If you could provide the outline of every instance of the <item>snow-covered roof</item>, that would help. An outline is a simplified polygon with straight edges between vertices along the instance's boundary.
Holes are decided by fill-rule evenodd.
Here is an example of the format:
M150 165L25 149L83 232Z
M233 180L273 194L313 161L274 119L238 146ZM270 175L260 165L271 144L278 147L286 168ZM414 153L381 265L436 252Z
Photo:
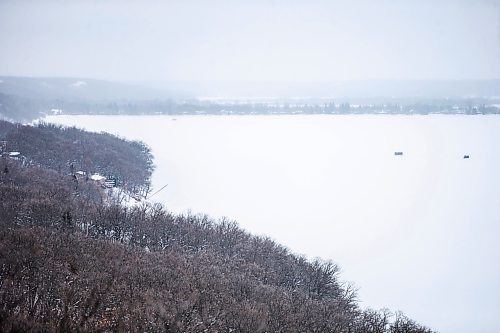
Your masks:
M9 152L9 154L8 152L9 156L13 157L21 155L20 154L20 152Z
M105 177L96 173L96 174L91 175L90 179L97 181L99 181L105 179Z

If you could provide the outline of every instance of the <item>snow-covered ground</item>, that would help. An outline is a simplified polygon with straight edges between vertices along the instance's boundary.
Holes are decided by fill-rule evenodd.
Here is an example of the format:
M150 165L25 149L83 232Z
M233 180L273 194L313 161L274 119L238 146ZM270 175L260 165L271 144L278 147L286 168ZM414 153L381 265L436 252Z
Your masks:
M295 252L314 257L332 258L342 266L344 279L355 282L363 305L403 310L411 317L444 333L477 332L500 332L500 282L500 116L390 116L384 115L340 116L299 115L295 116L197 116L165 116L50 116L47 121L113 133L132 139L141 139L152 147L157 168L152 183L157 190L168 183L168 187L153 197L175 212L193 211L234 219L251 232L269 235ZM404 152L403 156L394 156L396 151Z
M108 203L114 203L124 205L129 207L138 206L149 201L138 196L134 196L126 191L119 187L113 187L104 189L104 192L107 197L106 198Z

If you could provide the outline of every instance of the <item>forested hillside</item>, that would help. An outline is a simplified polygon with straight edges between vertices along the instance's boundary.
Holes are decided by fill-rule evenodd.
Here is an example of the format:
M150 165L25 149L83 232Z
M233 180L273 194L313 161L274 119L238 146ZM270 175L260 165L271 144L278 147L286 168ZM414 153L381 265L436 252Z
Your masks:
M107 190L98 183L84 178L73 177L74 170L81 168L90 171L111 172L126 183L127 177L145 169L130 187L148 185L153 160L148 148L141 143L125 141L107 134L88 133L77 129L43 125L32 127L0 123L0 131L5 147L0 162L0 332L104 332L117 331L150 332L383 332L389 333L432 332L398 312L363 310L359 307L354 287L341 282L338 266L329 261L318 260L310 261L293 253L266 237L254 236L239 228L235 222L225 220L215 221L203 215L174 215L160 205L143 204L134 206L125 206L107 198ZM14 148L22 155L12 154Z
M117 184L135 194L146 195L150 189L150 177L153 170L152 156L149 148L144 143L136 141L127 141L106 133L89 133L73 127L64 127L43 123L36 126L13 125L8 122L0 120L0 140L3 140L3 144L0 148L4 153L13 152L19 153L24 165L37 166L53 170L65 174L83 173L87 178L96 173L108 178L116 180Z

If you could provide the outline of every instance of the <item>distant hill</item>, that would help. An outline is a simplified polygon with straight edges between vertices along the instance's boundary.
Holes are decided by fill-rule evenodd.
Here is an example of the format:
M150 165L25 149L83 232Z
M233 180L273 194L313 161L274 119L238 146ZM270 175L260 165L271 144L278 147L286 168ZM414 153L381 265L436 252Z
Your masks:
M159 90L138 85L91 79L81 78L45 78L23 77L0 76L0 93L25 98L39 100L79 100L92 101L115 100L137 100L164 99L181 96L181 94L172 92L167 89Z
M251 81L247 82L241 81L174 82L157 83L148 85L160 89L172 89L186 92L191 96L198 98L243 99L334 99L338 101L356 102L356 100L368 100L377 102L395 99L403 99L486 98L500 98L500 79L495 80L363 80L312 82L281 82L277 81L265 82Z
M252 99L268 98L277 99L306 99L333 98L341 100L346 99L403 99L460 98L500 98L500 80L369 80L318 82L277 82L211 81L178 81L127 83L116 82L83 78L49 78L0 76L0 93L33 99L57 100L84 100L89 101L122 100L134 101L149 100L183 99L222 98L228 100L243 98Z
M120 103L125 104L132 101L136 103L145 101L164 100L183 97L183 94L164 89L149 88L139 85L83 78L45 78L0 76L0 119L24 122L39 118L49 113L53 109L66 109L72 113L85 114L108 108L104 105Z

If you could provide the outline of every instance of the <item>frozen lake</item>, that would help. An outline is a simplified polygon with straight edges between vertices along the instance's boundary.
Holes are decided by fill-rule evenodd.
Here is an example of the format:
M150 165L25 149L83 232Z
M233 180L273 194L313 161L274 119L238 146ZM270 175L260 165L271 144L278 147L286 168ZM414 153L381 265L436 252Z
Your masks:
M214 217L228 216L252 233L269 235L296 253L333 260L343 268L342 279L356 283L363 306L401 310L414 319L444 333L471 332L500 332L500 296L500 116L340 116L293 116L50 116L46 121L113 133L129 139L141 139L152 148L157 167L152 181L156 189L169 185L153 199L164 203L173 212L206 213ZM395 156L394 151L402 151L404 156ZM471 159L462 158L467 153Z

